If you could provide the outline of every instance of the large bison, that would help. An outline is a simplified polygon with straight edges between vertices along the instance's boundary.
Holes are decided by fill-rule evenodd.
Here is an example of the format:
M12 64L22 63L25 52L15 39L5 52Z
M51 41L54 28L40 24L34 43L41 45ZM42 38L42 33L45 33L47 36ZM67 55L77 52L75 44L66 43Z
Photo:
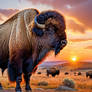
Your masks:
M42 61L45 56L47 56L47 53L52 50L55 51L55 55L57 55L63 47L65 47L67 43L65 30L66 28L64 17L59 13L56 11L52 10L44 11L40 13L39 12L38 10L34 9L27 9L17 13L2 24L0 26L0 69L1 67L3 73L8 66L8 74L10 81L14 82L15 80L16 82L16 86L15 90L19 92L21 92L20 82L22 81L21 75L24 74L24 77L26 84L25 90L31 90L29 83L32 72L36 71L37 67L38 64Z

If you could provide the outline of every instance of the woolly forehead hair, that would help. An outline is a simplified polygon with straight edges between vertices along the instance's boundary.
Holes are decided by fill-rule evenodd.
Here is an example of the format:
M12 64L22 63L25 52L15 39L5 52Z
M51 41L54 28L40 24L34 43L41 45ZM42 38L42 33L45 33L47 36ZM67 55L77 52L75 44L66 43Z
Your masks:
M38 23L43 24L44 24L45 20L49 19L50 18L58 19L62 21L64 21L64 19L63 15L56 11L50 10L46 11L44 11L40 13L41 14L37 16L37 19Z
M52 23L53 25L57 25L59 29L60 28L66 29L65 22L65 20L62 14L61 14L56 11L49 10L51 11L44 11L40 13L37 17L37 20L39 24L47 24ZM46 22L46 20L47 20L47 21ZM61 24L61 25L60 26L60 24Z

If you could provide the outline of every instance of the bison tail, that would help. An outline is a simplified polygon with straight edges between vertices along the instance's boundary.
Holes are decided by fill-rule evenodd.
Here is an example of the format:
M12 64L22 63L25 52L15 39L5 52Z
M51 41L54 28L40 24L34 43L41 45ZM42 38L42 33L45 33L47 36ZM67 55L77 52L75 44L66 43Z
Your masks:
M15 82L16 80L16 72L13 66L13 65L8 63L8 75L9 79L11 82Z
M5 69L2 69L2 76L3 76Z

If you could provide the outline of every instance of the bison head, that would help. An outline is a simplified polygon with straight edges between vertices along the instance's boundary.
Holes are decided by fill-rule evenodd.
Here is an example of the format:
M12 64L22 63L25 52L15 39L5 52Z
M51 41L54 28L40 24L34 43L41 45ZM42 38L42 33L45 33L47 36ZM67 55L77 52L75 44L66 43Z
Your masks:
M39 43L41 42L44 46L42 47L49 48L52 50L55 50L55 55L57 55L64 46L65 48L66 43L67 45L66 35L65 31L66 27L65 23L64 18L62 15L55 11L46 11L39 14L40 15L35 16L34 21L34 26L32 28L33 33L34 33L39 41Z

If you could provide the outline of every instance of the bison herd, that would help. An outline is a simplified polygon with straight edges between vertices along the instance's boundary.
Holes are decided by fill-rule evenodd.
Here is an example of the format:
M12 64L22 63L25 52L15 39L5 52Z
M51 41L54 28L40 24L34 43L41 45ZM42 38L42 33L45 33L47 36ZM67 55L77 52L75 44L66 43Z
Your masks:
M56 68L48 68L50 69L46 69L46 75L49 77L50 74L52 77L56 77L55 76L60 74L60 70ZM92 78L92 71L87 71L85 74L86 77L88 78ZM83 75L82 72L74 72L74 74L73 72L74 76L79 76ZM64 72L64 75L68 75L72 73L69 72ZM37 74L43 74L41 72L37 72Z

